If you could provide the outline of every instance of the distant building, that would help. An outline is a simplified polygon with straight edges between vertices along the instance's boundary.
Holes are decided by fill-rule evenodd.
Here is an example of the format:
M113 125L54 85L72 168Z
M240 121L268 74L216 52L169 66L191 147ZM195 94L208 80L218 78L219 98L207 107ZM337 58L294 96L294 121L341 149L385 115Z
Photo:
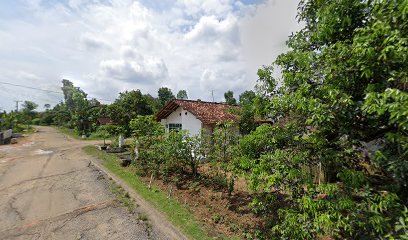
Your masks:
M102 116L98 118L97 119L97 124L100 125L106 125L110 123L112 123L112 122L111 118L110 118L106 116Z
M172 130L188 130L191 135L195 135L200 134L203 129L212 132L214 129L217 123L226 122L238 122L238 115L233 113L234 110L239 110L239 106L232 106L221 103L206 102L199 100L196 101L192 100L186 100L176 99L167 103L156 115L157 120L165 127L167 133Z

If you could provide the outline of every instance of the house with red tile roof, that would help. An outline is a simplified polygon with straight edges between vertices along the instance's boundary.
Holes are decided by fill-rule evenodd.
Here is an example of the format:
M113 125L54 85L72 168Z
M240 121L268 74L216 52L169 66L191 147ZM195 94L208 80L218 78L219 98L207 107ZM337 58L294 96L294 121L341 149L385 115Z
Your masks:
M210 102L190 100L174 99L167 103L156 115L156 119L161 122L166 129L166 133L172 130L188 130L193 135L201 134L202 128L212 132L217 123L226 122L238 122L238 115L233 112L239 110L239 106L231 106L226 104Z

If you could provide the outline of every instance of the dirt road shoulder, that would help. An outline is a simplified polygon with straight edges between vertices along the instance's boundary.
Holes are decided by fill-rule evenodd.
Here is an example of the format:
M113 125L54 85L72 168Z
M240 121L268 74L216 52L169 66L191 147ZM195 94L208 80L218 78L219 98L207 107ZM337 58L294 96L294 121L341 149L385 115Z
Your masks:
M117 174L113 173L107 168L102 160L95 157L90 158L91 164L98 168L103 172L117 184L122 187L137 204L139 209L146 214L149 218L150 223L152 224L153 228L157 228L157 230L165 235L171 239L190 239L172 224L168 221L166 216L157 210L148 202L143 198L126 182ZM95 148L91 146L92 147L86 147L85 150L86 153L90 154L90 148Z

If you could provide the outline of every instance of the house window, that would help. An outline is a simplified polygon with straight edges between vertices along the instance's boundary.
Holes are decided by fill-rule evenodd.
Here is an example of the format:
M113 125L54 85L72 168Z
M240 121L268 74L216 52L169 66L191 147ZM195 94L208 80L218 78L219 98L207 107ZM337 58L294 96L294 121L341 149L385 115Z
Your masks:
M168 123L168 129L170 133L172 130L178 131L182 130L182 124L174 123L170 123L169 125Z

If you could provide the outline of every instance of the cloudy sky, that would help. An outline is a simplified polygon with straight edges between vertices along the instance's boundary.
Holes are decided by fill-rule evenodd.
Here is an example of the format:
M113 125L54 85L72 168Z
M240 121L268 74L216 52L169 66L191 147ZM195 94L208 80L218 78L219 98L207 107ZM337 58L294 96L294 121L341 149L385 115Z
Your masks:
M279 53L286 51L285 41L290 34L300 28L295 18L298 0L142 0L138 1L124 0L0 0L0 108L7 111L15 108L15 100L31 100L42 106L47 102L53 106L63 99L60 92L61 80L65 78L72 81L92 97L103 100L114 100L120 91L136 89L156 96L158 87L166 86L172 89L174 93L181 89L186 89L190 99L211 100L211 91L213 89L216 101L222 100L224 91L233 90L236 96L243 91L252 89L257 79L256 72L259 67L270 64ZM53 91L47 92L3 84L8 83Z

